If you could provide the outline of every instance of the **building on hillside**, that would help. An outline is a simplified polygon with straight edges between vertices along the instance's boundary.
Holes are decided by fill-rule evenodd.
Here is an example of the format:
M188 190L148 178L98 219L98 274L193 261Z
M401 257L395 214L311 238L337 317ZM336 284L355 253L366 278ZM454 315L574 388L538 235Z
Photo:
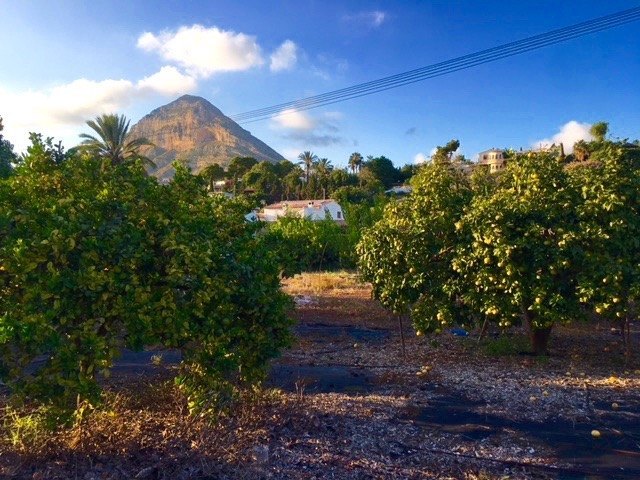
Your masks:
M279 218L285 216L297 216L315 221L320 220L330 219L341 225L346 225L346 223L342 209L336 201L331 199L324 200L285 201L265 206L259 214L260 220L268 222L275 222Z
M489 167L489 171L492 173L502 170L506 167L507 160L504 156L504 151L496 148L481 152L478 155L478 165L484 165Z
M222 193L229 189L230 182L229 180L219 180L213 182L213 192L218 193Z

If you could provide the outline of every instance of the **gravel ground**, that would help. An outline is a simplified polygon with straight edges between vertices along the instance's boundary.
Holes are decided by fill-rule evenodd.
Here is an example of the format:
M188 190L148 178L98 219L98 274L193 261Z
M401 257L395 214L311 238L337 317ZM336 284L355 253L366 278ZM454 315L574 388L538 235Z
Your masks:
M127 368L116 369L108 391L108 407L96 412L79 428L61 431L29 446L0 442L0 478L161 479L233 479L237 478L312 479L401 479L450 478L455 479L640 478L640 374L638 356L625 360L620 351L620 336L607 326L584 325L554 330L550 356L541 359L512 352L508 355L489 355L494 341L444 334L434 338L416 337L406 324L404 353L397 322L369 299L369 290L346 278L340 288L316 290L310 285L290 284L286 289L296 296L297 343L275 362L267 385L276 389L250 395L235 411L213 423L187 416L184 399L165 381L172 373L171 357L161 368L149 369L148 353L140 355L138 374L135 357L127 356ZM634 325L634 345L640 341Z
M395 319L371 305L353 312L351 306L367 300L366 290L346 289L331 293L298 292L298 317L303 326L297 347L285 355L278 363L300 365L322 372L324 368L343 367L346 379L342 384L333 371L329 378L342 393L327 393L320 374L309 379L301 394L328 428L323 442L315 439L323 429L315 429L311 448L335 462L369 473L375 478L421 478L441 475L460 478L479 476L521 478L640 478L640 375L637 358L623 359L619 332L593 324L555 329L549 357L537 358L515 352L505 356L488 355L487 338L480 346L474 336L462 337L447 333L434 338L415 337L405 324L405 353ZM365 473L344 474L334 478L368 478ZM348 377L349 373L358 380L350 391ZM637 327L633 327L635 345L639 345ZM340 425L340 432L331 430L331 425ZM295 458L295 450L282 457ZM276 467L277 473L293 471ZM335 326L345 327L340 335ZM369 383L362 387L362 377ZM592 436L595 429L601 436Z

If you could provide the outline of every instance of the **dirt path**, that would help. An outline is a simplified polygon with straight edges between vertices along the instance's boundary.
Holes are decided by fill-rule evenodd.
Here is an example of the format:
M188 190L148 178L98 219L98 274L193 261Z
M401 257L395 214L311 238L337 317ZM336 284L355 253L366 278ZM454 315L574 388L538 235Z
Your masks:
M526 415L500 415L501 404L489 405L481 398L472 398L466 392L447 385L442 376L421 366L424 358L402 358L399 333L391 324L366 327L357 319L325 319L333 322L301 323L295 329L296 345L273 364L267 385L284 390L300 400L300 409L285 422L272 428L263 445L269 460L251 470L257 477L288 478L427 478L443 475L447 478L473 478L476 474L490 478L507 475L511 478L613 479L640 479L640 411L637 403L625 402L615 414L601 412L596 424L602 435L598 440L592 437L593 419L574 420L558 417L544 421L532 420ZM125 352L114 369L114 376L145 376L176 364L180 360L177 352ZM152 365L152 355L162 355L162 366ZM417 345L409 338L408 349L412 352ZM592 402L595 410L604 406Z

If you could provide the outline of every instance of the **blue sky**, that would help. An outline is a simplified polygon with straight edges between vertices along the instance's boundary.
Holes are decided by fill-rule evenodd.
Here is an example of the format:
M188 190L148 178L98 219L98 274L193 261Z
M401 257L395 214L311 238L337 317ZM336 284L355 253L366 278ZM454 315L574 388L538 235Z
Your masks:
M515 40L640 5L638 1L511 2L497 1L362 1L342 2L306 0L272 2L256 1L20 1L0 0L0 115L4 117L5 135L20 151L26 146L29 130L62 140L67 149L77 143L85 120L106 112L124 113L135 122L151 110L187 93L203 96L229 115L341 88L428 65ZM606 120L614 137L640 138L640 21L532 52L367 97L242 125L291 160L306 149L343 167L353 150L366 155L386 155L399 166L428 156L435 146L458 137L468 158L489 147L526 148L554 138L569 143L585 135L591 122Z

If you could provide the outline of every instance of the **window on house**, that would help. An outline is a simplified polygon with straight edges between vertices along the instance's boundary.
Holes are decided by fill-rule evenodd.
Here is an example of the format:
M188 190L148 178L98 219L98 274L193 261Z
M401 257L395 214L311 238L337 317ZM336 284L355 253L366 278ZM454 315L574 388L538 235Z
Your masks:
M343 212L339 211L337 213L337 219L341 219L342 213Z

